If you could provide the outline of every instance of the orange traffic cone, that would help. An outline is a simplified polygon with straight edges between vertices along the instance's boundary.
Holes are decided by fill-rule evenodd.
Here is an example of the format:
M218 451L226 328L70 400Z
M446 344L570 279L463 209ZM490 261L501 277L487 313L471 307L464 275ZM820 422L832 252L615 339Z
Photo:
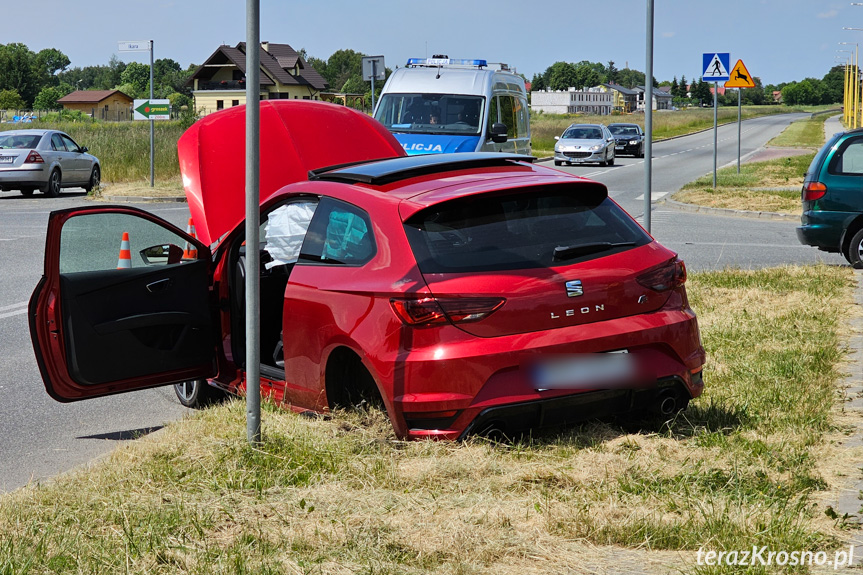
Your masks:
M183 254L183 259L197 259L197 250L195 246L187 241L185 242L185 246ZM192 218L189 219L186 232L193 238L197 239L195 227Z
M131 260L129 235L128 232L123 232L119 254L117 269L131 269L132 265Z

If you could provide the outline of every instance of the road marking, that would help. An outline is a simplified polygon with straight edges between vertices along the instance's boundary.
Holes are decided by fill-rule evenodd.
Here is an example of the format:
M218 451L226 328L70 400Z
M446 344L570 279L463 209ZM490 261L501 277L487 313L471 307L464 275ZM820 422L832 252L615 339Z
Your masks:
M21 303L10 305L11 306L0 307L0 319L11 317L17 315L23 314L27 312L28 302L21 302Z
M671 192L666 191L664 192L651 192L651 200L656 201L662 198ZM635 198L635 201L644 200L644 193Z

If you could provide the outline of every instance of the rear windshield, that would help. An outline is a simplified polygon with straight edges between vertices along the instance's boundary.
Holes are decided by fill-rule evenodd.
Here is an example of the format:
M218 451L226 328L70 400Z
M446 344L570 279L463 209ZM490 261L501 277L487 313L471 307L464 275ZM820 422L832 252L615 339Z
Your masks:
M0 135L0 148L5 149L26 149L35 148L41 138L41 135L23 134L14 134L12 135Z
M438 204L417 214L405 223L406 232L422 273L455 273L473 271L493 271L553 267L605 256L649 243L651 239L631 217L603 194L587 193L579 185L551 190L526 190L513 195L477 196Z

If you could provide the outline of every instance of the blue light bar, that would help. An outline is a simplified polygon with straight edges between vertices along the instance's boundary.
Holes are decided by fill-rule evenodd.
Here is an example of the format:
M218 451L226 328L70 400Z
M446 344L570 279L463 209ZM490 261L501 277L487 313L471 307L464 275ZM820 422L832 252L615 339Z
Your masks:
M462 59L440 58L409 58L407 62L407 66L427 66L431 67L452 65L478 67L480 68L489 66L485 59Z

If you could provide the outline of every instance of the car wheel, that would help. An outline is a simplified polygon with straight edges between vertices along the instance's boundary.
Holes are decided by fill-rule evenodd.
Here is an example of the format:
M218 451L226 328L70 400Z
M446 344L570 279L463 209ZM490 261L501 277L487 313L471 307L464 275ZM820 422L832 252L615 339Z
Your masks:
M645 152L643 146L638 154L639 159L640 158L644 158L645 156Z
M609 166L613 166L615 163L615 156L612 156L608 163Z
M22 188L20 191L23 196L28 196L26 197L32 196L34 192L34 188Z
M99 166L94 166L88 184L84 186L85 191L89 192L95 189L98 189L100 185L100 170Z
M45 194L50 197L55 197L59 196L61 190L62 184L62 180L61 175L59 170L55 169L50 174L48 183L46 189Z
M854 269L863 269L863 229L860 229L853 235L846 254L845 253L846 258Z
M559 161L555 160L554 163L555 166L560 166L562 165L562 161Z
M225 392L208 384L205 379L197 379L195 380L190 380L175 384L174 389L180 403L186 407L196 409L200 409L224 400L228 396Z

